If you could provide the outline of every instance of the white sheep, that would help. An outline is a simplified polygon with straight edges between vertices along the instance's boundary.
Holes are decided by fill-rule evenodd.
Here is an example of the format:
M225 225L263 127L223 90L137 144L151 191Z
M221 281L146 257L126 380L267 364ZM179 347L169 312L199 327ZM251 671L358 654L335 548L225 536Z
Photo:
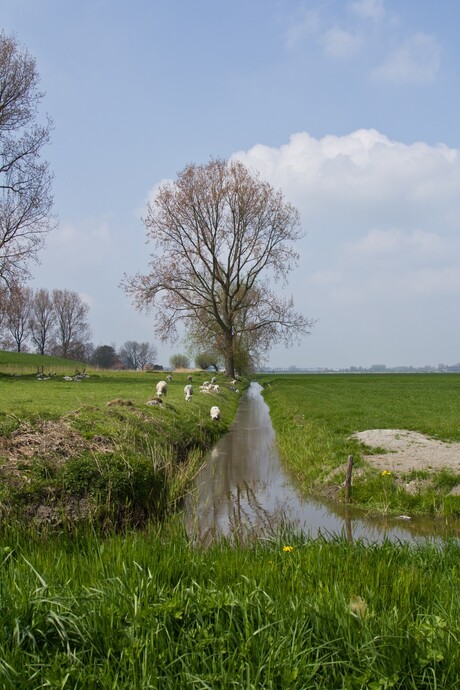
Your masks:
M156 393L158 397L165 397L167 394L167 385L166 381L159 381L156 385Z
M191 384L187 384L184 388L185 400L187 402L191 400L193 393L193 387Z
M216 384L217 383L217 379L214 375L211 380L212 385L213 384Z
M173 379L172 375L168 375L166 378L166 380L168 383L172 381Z
M189 375L187 377L188 382L191 383L192 383L192 377L193 376Z
M210 415L213 420L219 420L220 418L220 410L218 406L213 406L210 411Z

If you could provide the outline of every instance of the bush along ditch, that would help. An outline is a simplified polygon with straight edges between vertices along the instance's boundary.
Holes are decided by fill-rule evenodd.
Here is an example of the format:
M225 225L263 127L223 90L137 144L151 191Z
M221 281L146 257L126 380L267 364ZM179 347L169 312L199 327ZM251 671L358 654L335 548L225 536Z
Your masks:
M85 382L84 404L60 417L47 415L46 410L22 417L12 414L3 417L0 441L0 517L4 520L13 520L40 525L72 526L82 522L93 524L102 530L144 525L150 519L160 520L177 508L192 478L201 466L205 454L229 428L237 409L240 396L224 383L219 388L218 397L196 393L191 402L185 402L183 392L185 379L184 375L168 385L168 397L152 405L152 400L138 401L139 395L130 397L132 377L126 379L126 395L91 405L91 382ZM208 410L217 402L221 411L219 420L212 419ZM246 387L242 381L241 392Z

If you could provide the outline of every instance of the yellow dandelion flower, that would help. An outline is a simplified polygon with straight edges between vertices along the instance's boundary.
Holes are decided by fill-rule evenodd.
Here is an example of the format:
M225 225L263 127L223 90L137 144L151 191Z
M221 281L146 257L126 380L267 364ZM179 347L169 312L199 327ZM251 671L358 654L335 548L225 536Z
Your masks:
M291 552L293 549L293 547L289 545L287 545L283 547L283 552Z
M391 471L385 470L383 470L381 474L383 476L388 476L392 474Z

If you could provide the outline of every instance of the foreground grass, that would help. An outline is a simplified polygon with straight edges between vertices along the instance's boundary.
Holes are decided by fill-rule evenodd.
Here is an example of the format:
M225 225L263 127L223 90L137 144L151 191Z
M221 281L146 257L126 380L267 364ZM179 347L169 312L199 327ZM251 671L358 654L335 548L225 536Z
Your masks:
M304 541L300 535L287 534L246 545L220 542L205 550L192 545L180 531L150 529L145 532L119 534L102 541L90 532L46 537L14 530L3 531L0 549L0 687L7 689L69 688L166 689L200 688L289 689L323 688L412 689L455 687L460 673L460 599L457 594L460 571L460 547L448 542L442 550L433 545L413 547L384 543L380 545L350 544L344 541Z
M343 486L347 456L353 455L355 462L352 499L354 504L376 513L450 515L460 515L460 497L448 495L452 488L460 484L460 475L450 471L403 474L398 477L384 475L364 462L363 455L373 452L349 437L355 432L377 428L393 428L414 430L444 441L460 441L460 376L450 375L318 375L275 376L257 377L264 387L263 395L269 406L280 452L287 466L296 477L304 493L314 493L343 501ZM422 489L413 495L404 490L403 485L410 480L421 480Z
M83 520L101 524L107 529L126 523L141 524L151 517L161 518L177 504L200 465L205 453L229 427L238 407L239 395L230 389L226 380L220 376L220 391L211 395L199 393L199 384L207 377L204 372L195 374L193 383L195 392L191 401L186 403L183 391L188 374L174 374L165 399L158 405L147 404L155 397L155 385L166 374L139 372L90 372L89 377L81 380L67 380L61 373L42 380L34 374L21 373L22 358L16 355L19 371L0 372L0 517L10 520L14 517L56 524ZM218 404L222 416L218 422L210 419L210 406ZM67 374L75 372L75 363L67 362Z

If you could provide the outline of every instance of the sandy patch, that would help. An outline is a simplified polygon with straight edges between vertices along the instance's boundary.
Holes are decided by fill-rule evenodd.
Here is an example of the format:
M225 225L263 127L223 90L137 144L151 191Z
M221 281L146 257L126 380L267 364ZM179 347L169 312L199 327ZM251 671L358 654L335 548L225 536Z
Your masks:
M445 467L460 473L460 443L448 443L436 440L417 432L398 429L373 429L356 433L352 436L370 448L383 448L388 452L380 454L364 455L365 459L374 466L382 470L405 473L414 470L427 470L438 471Z

